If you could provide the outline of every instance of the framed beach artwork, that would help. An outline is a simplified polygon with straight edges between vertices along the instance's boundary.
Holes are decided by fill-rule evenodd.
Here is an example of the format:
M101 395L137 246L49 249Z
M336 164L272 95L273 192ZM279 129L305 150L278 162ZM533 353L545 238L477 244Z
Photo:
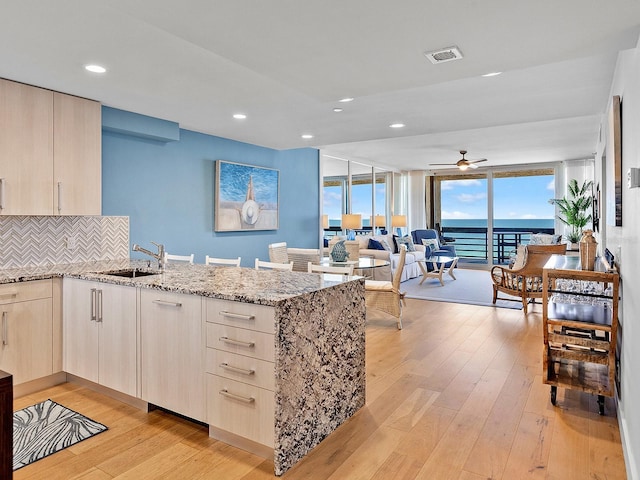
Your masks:
M279 171L274 169L260 167L230 162L217 159L215 167L215 223L215 232L234 231L278 230L279 218Z

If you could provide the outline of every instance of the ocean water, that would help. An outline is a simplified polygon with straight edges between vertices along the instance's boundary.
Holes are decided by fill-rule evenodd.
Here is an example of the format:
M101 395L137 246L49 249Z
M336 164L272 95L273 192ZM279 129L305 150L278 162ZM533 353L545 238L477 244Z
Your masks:
M494 227L505 228L511 228L523 231L534 231L541 228L554 228L554 221L553 217L548 219L494 219ZM440 222L442 227L477 227L484 228L488 227L486 219L444 219Z

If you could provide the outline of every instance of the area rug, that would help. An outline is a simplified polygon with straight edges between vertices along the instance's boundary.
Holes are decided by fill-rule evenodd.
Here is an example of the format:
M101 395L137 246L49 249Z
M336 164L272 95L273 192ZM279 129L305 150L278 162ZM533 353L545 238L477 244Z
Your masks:
M107 427L53 401L49 399L45 401L13 413L13 470L17 470L25 466L104 431Z
M471 269L455 268L454 274L458 280L453 280L447 273L443 274L444 286L442 286L437 278L428 278L420 285L419 283L422 277L411 279L401 283L400 290L406 293L406 298L411 298L446 302L500 307L501 308L522 309L522 303L518 301L512 301L498 300L494 306L492 302L493 294L492 282L488 271Z

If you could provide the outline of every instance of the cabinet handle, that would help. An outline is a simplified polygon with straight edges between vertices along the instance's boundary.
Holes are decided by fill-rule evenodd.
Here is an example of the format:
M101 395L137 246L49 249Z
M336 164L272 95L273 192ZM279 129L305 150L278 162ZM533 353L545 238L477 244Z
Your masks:
M97 288L93 288L89 291L91 291L91 315L90 320L92 321L96 321L97 319Z
M8 331L7 320L8 312L4 311L3 313L2 311L2 345L8 345Z
M10 298L14 298L18 296L18 292L10 292L6 293L0 294L0 298L5 298L9 297Z
M219 340L225 343L241 346L245 347L252 348L255 346L255 342L247 342L223 336L219 338Z
M255 319L255 315L248 315L225 311L221 311L220 310L219 315L228 317L233 318L247 320L253 320Z
M220 365L223 369L242 374L249 376L253 375L255 374L255 370L251 369L245 369L233 366L226 363L221 363Z
M219 391L220 394L228 398L229 398L241 401L247 403L251 403L255 402L255 398L251 397L246 397L234 394L229 392L225 389L223 389Z
M0 178L0 210L5 208L5 178Z
M161 300L153 300L153 304L154 303L161 305L171 306L178 307L182 307L182 303L178 302L172 302Z
M97 305L98 303L97 310L97 317L96 321L102 323L103 319L103 302L102 295L103 291L100 289L101 290L97 290Z
M58 206L58 213L61 213L62 209L62 182L58 182L57 185Z

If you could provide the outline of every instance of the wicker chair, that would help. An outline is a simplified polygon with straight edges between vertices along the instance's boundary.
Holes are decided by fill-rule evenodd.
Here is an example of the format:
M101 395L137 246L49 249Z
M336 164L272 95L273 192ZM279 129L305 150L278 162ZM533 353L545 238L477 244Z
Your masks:
M524 262L523 266L514 265L514 268L495 266L491 269L491 278L493 282L493 303L495 304L498 299L522 302L524 313L527 313L528 302L534 302L536 298L542 298L543 293L542 284L542 271L545 264L553 254L566 254L566 244L534 245L526 245ZM519 299L498 297L498 291Z
M275 263L289 263L287 251L287 246L286 242L280 242L278 243L273 243L268 245L269 261Z
M226 258L212 257L206 254L205 261L205 265L229 266L234 266L239 267L241 263L241 257L233 258Z
M401 246L399 262L393 277L392 282L387 281L365 280L365 295L366 307L377 309L397 318L397 328L402 330L402 308L404 301L405 293L400 291L399 288L406 255L406 246Z
M255 269L258 270L264 269L271 270L275 270L292 271L293 266L293 262L286 263L276 262L262 261L257 258L255 260Z
M308 268L307 267L308 263L319 264L321 259L321 249L292 248L287 248L287 262L293 261L293 271L307 272Z

